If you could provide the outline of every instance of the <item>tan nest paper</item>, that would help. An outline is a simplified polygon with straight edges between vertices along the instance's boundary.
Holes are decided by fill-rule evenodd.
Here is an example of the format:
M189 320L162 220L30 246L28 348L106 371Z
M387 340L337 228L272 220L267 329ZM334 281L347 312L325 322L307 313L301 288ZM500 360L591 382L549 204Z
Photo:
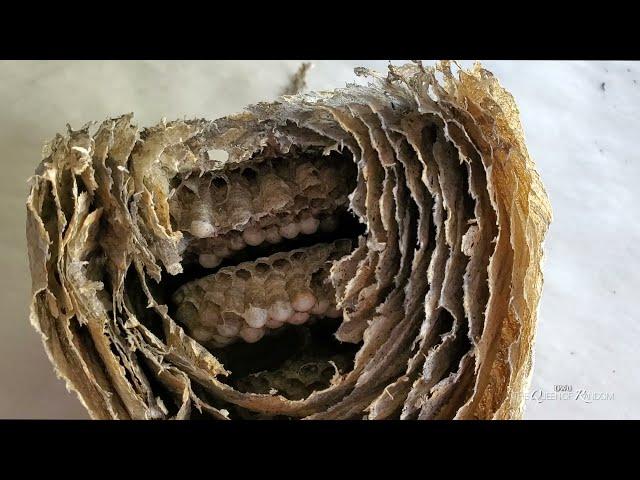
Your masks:
M33 295L31 318L58 373L95 419L219 418L389 419L520 419L531 373L537 308L542 286L542 242L552 216L547 197L526 149L514 100L490 73L477 65L466 72L445 61L428 68L418 62L390 69L386 77L362 68L355 71L370 82L328 92L282 96L278 101L250 106L245 112L220 119L165 122L149 129L139 129L128 114L54 138L32 181L27 206L27 233Z

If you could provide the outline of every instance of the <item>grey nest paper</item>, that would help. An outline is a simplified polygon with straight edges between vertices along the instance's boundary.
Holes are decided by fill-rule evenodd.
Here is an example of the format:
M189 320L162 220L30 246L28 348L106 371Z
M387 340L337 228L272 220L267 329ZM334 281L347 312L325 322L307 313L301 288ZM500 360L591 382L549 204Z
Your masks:
M335 91L286 95L273 102L249 106L244 112L217 120L193 119L161 123L151 128L138 128L131 113L57 136L46 146L43 160L32 178L27 207L27 235L33 297L30 317L56 370L95 419L520 419L532 369L537 309L542 287L542 245L551 217L550 204L526 148L514 100L480 64L466 71L447 61L430 68L417 62L390 68L386 76L359 67L355 73L367 80Z

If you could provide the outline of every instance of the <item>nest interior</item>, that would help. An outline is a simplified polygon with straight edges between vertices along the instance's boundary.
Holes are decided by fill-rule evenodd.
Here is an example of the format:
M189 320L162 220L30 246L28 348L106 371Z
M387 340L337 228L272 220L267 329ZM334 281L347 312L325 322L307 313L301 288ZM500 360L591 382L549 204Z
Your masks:
M481 66L454 74L448 61L435 68L414 64L391 68L386 77L359 68L355 73L370 77L370 83L327 92L282 97L279 101L251 106L243 113L217 120L177 121L139 130L129 114L58 136L51 142L34 177L27 207L27 232L34 298L31 317L55 366L95 418L416 419L519 417L530 372L536 309L541 287L542 241L551 216L546 196L526 151L513 100Z

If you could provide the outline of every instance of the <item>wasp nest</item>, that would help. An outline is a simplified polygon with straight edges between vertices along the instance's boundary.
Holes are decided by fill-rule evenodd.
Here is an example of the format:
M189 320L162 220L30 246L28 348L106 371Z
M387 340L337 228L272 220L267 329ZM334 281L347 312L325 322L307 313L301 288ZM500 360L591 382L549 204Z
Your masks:
M59 135L50 143L32 181L27 207L27 233L33 293L31 320L40 333L52 363L94 418L419 419L520 418L531 372L537 306L542 284L542 243L551 215L547 198L525 146L514 101L491 74L480 67L452 72L452 65L446 61L429 68L419 63L391 68L386 77L361 68L355 74L370 77L368 85L351 85L337 91L283 96L276 102L253 105L244 113L216 120L175 121L140 130L128 115Z

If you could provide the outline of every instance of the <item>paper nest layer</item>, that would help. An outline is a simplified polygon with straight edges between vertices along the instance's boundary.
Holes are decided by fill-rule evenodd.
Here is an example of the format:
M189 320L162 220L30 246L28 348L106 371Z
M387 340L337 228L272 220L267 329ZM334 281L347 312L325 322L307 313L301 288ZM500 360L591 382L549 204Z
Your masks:
M514 100L480 64L466 72L442 61L432 68L418 63L390 68L386 77L362 68L355 71L370 82L328 92L293 95L248 107L244 113L220 119L165 122L145 130L133 125L131 114L103 122L93 134L91 125L58 136L45 148L45 157L32 178L27 207L27 234L33 296L31 318L59 375L76 394L94 419L216 418L401 419L486 419L521 418L531 372L537 308L542 286L542 243L552 215L547 197L526 149Z

